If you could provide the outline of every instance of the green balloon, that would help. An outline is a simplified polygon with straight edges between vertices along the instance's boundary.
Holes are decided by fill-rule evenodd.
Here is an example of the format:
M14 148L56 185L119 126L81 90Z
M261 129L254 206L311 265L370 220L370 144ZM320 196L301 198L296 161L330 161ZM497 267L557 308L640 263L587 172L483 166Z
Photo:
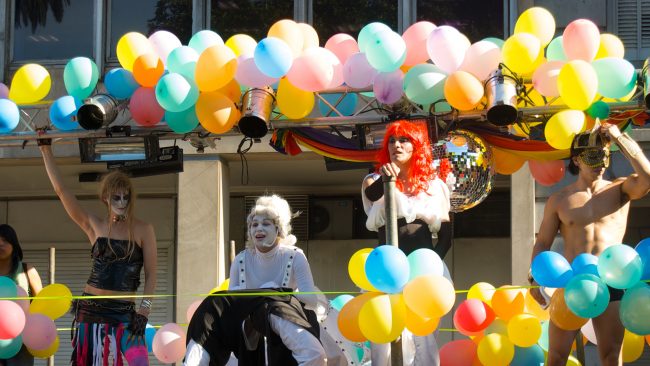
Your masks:
M0 359L8 359L14 357L20 350L23 344L22 336L20 335L14 338L6 340L0 340Z
M563 36L558 36L551 41L547 47L546 53L547 61L567 61L567 57L564 50L563 45Z
M608 118L610 112L610 108L608 104L606 102L602 101L596 101L586 110L587 114L591 117L595 119L595 118L604 119Z
M174 112L166 111L164 119L172 130L177 133L186 133L191 131L198 126L199 122L198 118L195 112L195 106L191 106L189 109L182 111L178 112Z

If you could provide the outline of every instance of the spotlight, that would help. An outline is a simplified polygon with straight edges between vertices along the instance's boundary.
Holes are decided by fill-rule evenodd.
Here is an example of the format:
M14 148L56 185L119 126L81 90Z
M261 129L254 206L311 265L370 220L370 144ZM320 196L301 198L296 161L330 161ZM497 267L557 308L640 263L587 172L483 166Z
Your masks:
M643 85L643 89L645 104L647 109L650 109L650 74L649 70L650 66L650 58L647 58L644 63L643 70L642 68L641 75Z
M157 135L135 136L131 136L130 126L117 126L107 129L107 137L97 137L79 138L79 143L81 162L84 163L126 161L154 161L159 157L160 153L159 139Z
M485 81L485 92L487 100L487 117L488 121L498 126L503 126L511 124L517 120L518 114L517 106L518 84L516 77L508 73L504 73L500 64L499 68L492 72Z
M261 88L253 88L246 91L242 98L242 116L238 123L239 130L246 136L250 138L260 138L265 136L269 129L270 118L275 101L274 90L269 86Z
M84 104L79 109L77 115L77 119L81 127L88 130L95 130L107 126L115 120L119 112L123 107L127 100L119 101L107 94L98 94L96 95L84 100Z

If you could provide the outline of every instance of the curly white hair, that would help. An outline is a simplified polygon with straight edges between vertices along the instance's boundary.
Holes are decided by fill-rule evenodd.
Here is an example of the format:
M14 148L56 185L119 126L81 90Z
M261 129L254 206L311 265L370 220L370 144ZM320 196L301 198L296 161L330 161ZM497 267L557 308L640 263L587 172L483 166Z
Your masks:
M271 195L269 196L261 196L257 199L255 204L252 208L247 218L247 227L250 229L253 217L257 215L264 216L272 220L278 229L278 238L281 244L288 245L293 245L297 242L297 238L291 234L291 219L299 215L301 213L292 213L289 205L287 201L278 195ZM250 244L250 230L247 230L247 240Z

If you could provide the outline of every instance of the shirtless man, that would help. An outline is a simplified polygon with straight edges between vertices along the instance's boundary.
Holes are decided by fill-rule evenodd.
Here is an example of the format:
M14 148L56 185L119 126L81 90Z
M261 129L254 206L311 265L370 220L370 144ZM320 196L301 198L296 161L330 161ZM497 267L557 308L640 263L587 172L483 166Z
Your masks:
M564 250L563 254L570 263L580 253L589 253L599 256L608 246L622 243L626 228L630 201L644 197L650 189L650 163L637 143L626 134L622 134L615 124L604 123L596 132L577 134L572 143L569 171L578 177L576 182L551 195L545 206L544 214L532 253L532 259L540 252L550 250L558 229L564 240ZM624 332L624 328L619 317L619 305L624 291L610 288L610 304L604 313L592 320L598 343L598 349L602 365L622 365L621 351ZM549 327L549 348L547 366L565 365L577 331L562 330L550 322ZM610 181L603 179L603 174L609 163L609 152L608 145L611 141L616 143L621 151L631 164L635 172L629 176ZM537 287L530 292L540 304L545 305L545 300ZM530 276L531 285L537 285Z

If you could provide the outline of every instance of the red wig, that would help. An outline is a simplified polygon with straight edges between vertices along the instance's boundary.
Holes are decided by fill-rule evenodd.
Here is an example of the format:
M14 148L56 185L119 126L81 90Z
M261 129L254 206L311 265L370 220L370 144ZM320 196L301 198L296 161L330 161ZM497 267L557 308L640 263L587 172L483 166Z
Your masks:
M415 194L428 190L429 183L434 177L435 171L433 167L433 163L432 150L426 127L423 123L414 123L403 120L399 120L392 123L387 127L382 144L382 147L376 157L377 163L376 168L378 173L381 166L391 162L388 146L390 137L395 136L401 136L409 138L413 146L413 154L409 162L410 165L407 180ZM396 185L400 191L404 191L404 184L398 179Z

